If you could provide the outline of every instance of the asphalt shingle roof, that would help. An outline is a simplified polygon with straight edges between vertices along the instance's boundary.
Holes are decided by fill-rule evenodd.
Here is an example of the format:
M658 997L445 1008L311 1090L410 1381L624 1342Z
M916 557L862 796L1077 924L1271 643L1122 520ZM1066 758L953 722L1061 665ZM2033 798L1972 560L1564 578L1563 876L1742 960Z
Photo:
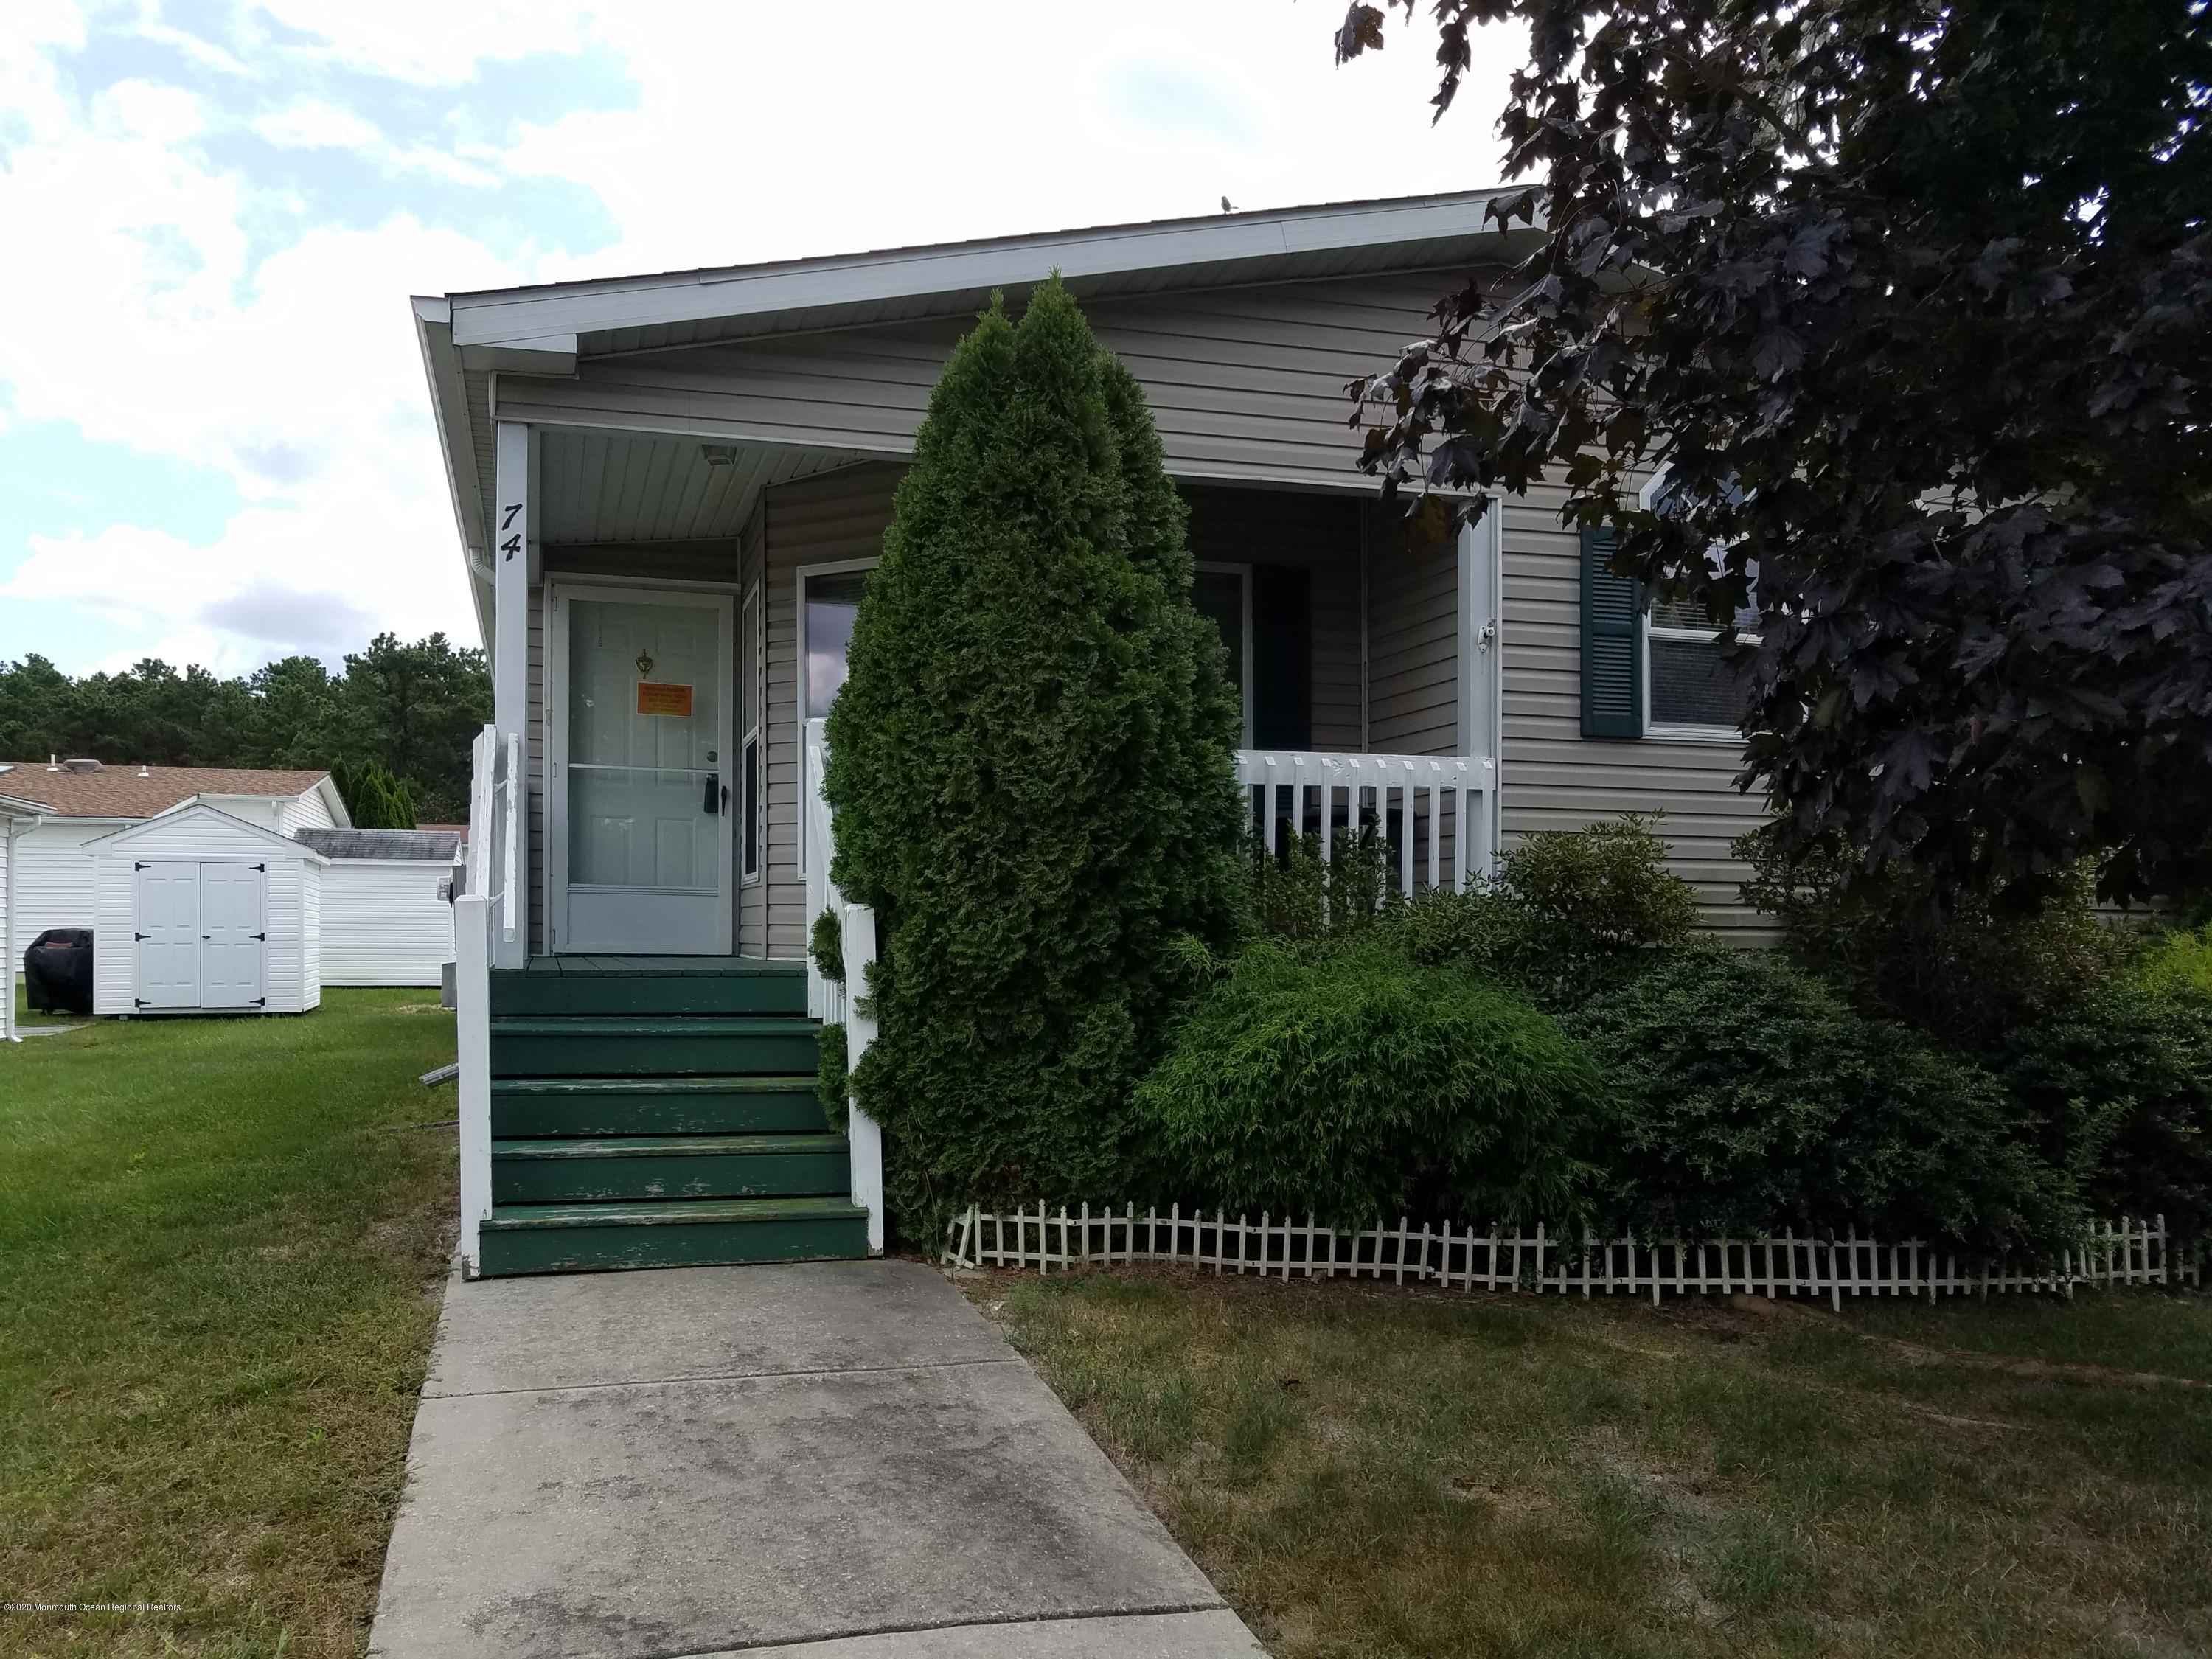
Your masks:
M59 817L146 819L198 795L298 797L329 775L326 771L169 767L139 768L132 765L106 765L89 774L50 769L45 763L0 763L0 793L47 805Z

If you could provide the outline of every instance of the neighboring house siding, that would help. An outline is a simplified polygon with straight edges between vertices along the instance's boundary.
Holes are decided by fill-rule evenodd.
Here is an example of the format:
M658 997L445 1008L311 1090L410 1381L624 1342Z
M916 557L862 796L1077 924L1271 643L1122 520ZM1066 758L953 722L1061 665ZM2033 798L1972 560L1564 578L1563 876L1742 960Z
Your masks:
M334 827L336 821L321 787L319 786L283 803L278 825L280 832L289 836L295 836L300 830Z
M309 935L320 940L322 983L343 986L433 986L440 984L443 964L453 959L453 908L438 896L440 885L454 876L456 866L434 860L337 860L321 871L321 922Z
M1463 752L1459 728L1457 660L1457 552L1454 538L1424 540L1395 513L1377 517L1370 530L1368 582L1369 750L1387 754L1455 754Z
M21 866L14 937L7 954L13 970L20 971L22 954L40 932L50 927L96 927L94 860L82 850L85 844L125 826L114 821L48 820L18 837L15 847ZM105 942L95 939L95 951Z
M1694 886L1710 925L1748 938L1762 932L1761 918L1742 903L1736 886L1745 872L1729 855L1729 842L1765 820L1763 799L1735 790L1731 781L1741 764L1741 745L1722 740L1591 739L1580 736L1579 537L1559 523L1561 489L1545 486L1504 507L1504 737L1501 764L1504 825L1508 840L1540 829L1573 829L1629 811L1666 811L1658 832L1672 848L1671 866Z

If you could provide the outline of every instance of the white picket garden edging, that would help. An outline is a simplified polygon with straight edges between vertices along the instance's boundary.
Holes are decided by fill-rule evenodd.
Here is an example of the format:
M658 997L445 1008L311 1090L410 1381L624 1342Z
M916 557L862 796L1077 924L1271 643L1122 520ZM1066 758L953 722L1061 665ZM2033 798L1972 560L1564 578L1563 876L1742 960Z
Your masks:
M1886 1243L1848 1231L1843 1238L1784 1231L1778 1236L1708 1241L1564 1238L1539 1224L1532 1232L1428 1224L1346 1231L1263 1215L1258 1223L1202 1211L1037 1207L1004 1214L973 1206L950 1225L948 1258L954 1267L1060 1269L1147 1261L1281 1278L1352 1277L1504 1291L1650 1295L1656 1305L1664 1293L1826 1294L1838 1309L1843 1297L2071 1291L2075 1285L2201 1284L2202 1247L2183 1253L2171 1241L2162 1219L2097 1224L2056 1262L2032 1270L1967 1261L1917 1240Z

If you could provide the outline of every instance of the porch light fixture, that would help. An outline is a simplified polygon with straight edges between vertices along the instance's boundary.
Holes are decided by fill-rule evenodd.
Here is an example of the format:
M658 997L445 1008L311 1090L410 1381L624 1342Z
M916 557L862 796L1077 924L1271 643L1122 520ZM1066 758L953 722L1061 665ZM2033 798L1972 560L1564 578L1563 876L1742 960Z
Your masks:
M733 465L737 458L735 446L719 444L702 444L701 455L707 465L718 467Z

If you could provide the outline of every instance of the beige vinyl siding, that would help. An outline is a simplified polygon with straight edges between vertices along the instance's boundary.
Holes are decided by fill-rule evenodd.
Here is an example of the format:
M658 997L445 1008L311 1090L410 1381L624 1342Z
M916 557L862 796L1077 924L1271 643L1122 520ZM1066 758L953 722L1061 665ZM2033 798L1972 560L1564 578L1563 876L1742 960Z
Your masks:
M1344 500L1372 501L1354 465L1359 434L1347 426L1345 385L1427 332L1428 309L1466 273L1428 271L1139 296L1095 302L1085 308L1102 341L1127 362L1146 390L1170 469L1192 492L1199 556L1265 562L1267 543L1313 567L1315 744L1410 753L1459 753L1455 550L1449 543L1401 550L1395 514L1369 509L1364 731L1359 722L1358 550L1330 558L1303 532ZM968 323L957 319L863 327L586 361L572 381L500 376L501 417L882 455L887 459L769 487L753 530L768 581L768 884L741 900L741 949L793 957L803 952L803 889L798 875L797 566L872 556L878 550L892 489L945 356ZM1577 542L1558 525L1556 490L1504 504L1503 787L1506 836L1663 806L1676 868L1693 882L1715 924L1742 933L1755 921L1739 905L1727 842L1762 817L1761 804L1733 790L1738 753L1731 744L1581 738ZM532 599L531 740L533 778L540 763L541 620ZM1300 485L1313 494L1254 497L1240 524L1233 483ZM534 870L543 870L542 804L533 790L530 824ZM542 938L538 883L532 882L532 939Z
M526 781L526 817L529 952L541 955L545 950L546 930L544 909L547 877L545 857L544 791L547 620L544 588L542 581L530 588L526 698L525 764Z
M799 868L799 624L797 584L800 567L879 557L901 466L870 464L772 488L765 495L765 565L768 586L768 769L766 954L781 957L803 957L805 948L805 886Z
M1189 548L1197 561L1306 568L1310 574L1310 717L1313 748L1325 751L1360 750L1363 710L1359 609L1361 503L1341 496L1200 486L1190 489Z
M1368 574L1369 750L1386 754L1462 754L1458 700L1457 551L1454 538L1421 538L1398 512L1376 511L1370 526Z
M1442 291L1464 279L1464 272L1425 272L1247 287L1095 301L1085 311L1100 341L1121 357L1145 386L1170 470L1182 477L1356 488L1357 433L1347 428L1346 381L1394 358L1407 342L1427 332L1425 316ZM952 347L971 323L961 319L866 327L586 361L573 380L500 377L499 418L636 431L680 431L709 438L908 456L932 388Z
M1737 791L1731 781L1741 763L1741 744L1728 741L1587 739L1580 735L1580 538L1558 521L1562 491L1547 487L1505 501L1504 511L1504 726L1501 765L1504 826L1508 840L1541 829L1571 829L1629 811L1667 811L1658 832L1671 848L1670 867L1694 886L1709 925L1749 940L1763 933L1761 919L1741 902L1737 885L1745 873L1729 854L1729 842L1765 818L1763 798Z
M745 826L741 816L735 840L738 885L737 951L741 956L766 957L770 873L764 813L759 878L749 883L743 878ZM741 542L736 624L741 630L745 626L744 594L764 576L766 550L766 513L764 498L757 504L747 522ZM742 813L745 690L741 684L734 689L738 700L734 728L739 748L733 775L737 778ZM762 708L763 783L766 780L767 741L771 731L765 707ZM732 660L743 664L742 651ZM763 592L763 606L770 596Z

